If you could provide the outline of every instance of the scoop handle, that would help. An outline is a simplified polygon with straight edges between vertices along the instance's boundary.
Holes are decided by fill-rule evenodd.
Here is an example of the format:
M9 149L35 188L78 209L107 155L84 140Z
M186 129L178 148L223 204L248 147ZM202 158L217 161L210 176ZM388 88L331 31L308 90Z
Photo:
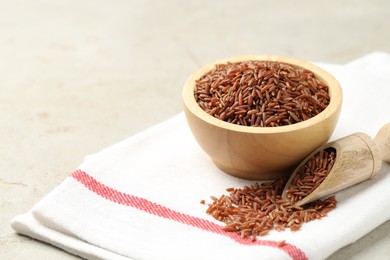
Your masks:
M388 123L381 128L374 139L374 141L378 148L383 158L383 160L387 162L388 163L390 163L390 123Z

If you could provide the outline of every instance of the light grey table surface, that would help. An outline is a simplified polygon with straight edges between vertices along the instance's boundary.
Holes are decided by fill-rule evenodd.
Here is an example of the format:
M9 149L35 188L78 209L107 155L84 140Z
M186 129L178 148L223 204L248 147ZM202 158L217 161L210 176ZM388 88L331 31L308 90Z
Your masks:
M16 234L8 225L12 218L27 211L57 185L82 162L84 156L106 147L178 113L182 110L181 89L188 75L202 65L217 59L244 54L269 54L288 55L307 60L341 64L375 51L390 52L390 1L383 0L365 1L336 1L285 0L273 1L173 1L94 0L14 1L0 0L0 237L0 259L76 259L76 257L46 244ZM328 259L390 259L390 222L388 221L355 243L343 248Z

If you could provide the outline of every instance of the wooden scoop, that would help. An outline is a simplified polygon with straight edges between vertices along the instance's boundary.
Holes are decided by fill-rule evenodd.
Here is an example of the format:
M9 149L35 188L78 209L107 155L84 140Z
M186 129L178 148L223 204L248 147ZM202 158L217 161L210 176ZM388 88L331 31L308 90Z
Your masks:
M292 181L300 168L311 158L321 150L331 147L336 150L336 156L334 164L327 176L319 186L308 195L294 204L300 206L335 193L372 177L379 171L383 160L390 163L390 123L383 126L374 139L363 133L356 133L326 144L320 147L314 151L300 163L290 177L282 193L282 198L288 200L287 193Z

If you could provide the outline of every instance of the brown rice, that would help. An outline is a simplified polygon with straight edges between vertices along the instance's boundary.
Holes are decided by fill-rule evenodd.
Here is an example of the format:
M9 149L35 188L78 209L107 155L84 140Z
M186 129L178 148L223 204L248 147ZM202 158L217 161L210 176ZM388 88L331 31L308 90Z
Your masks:
M299 230L303 223L322 218L332 209L336 206L336 201L335 196L322 200L316 201L301 207L294 206L291 202L281 198L281 194L285 185L285 181L280 179L272 182L256 183L254 185L246 186L242 189L234 188L228 188L229 195L222 195L218 198L211 196L212 202L208 205L207 214L209 214L214 218L225 223L224 230L226 231L239 233L243 237L249 237L256 240L256 236L263 236L267 234L272 230L282 231L288 228L292 231Z
M313 72L286 63L266 61L254 61L250 60L236 63L217 64L214 69L204 75L196 81L194 92L195 99L201 108L211 115L226 122L247 126L272 127L294 124L311 118L323 111L328 105L330 101L328 86L316 78Z
M313 156L303 165L299 168L287 191L287 198L293 203L301 200L308 195L314 191L323 181L327 176L331 170L334 164L336 156L336 150L330 146L329 148L323 149L319 151Z

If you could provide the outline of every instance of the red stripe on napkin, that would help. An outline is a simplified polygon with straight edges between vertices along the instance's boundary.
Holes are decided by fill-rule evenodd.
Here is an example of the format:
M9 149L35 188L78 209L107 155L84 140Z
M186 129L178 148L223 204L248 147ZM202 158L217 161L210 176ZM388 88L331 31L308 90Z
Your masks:
M106 199L119 204L132 207L160 217L176 221L207 231L226 236L243 245L254 245L269 246L277 248L285 252L295 260L304 260L308 259L305 254L305 253L295 246L287 243L281 246L281 243L276 241L262 240L257 240L253 241L247 238L243 238L239 235L237 233L224 231L222 226L216 224L210 221L178 212L169 208L143 198L124 193L109 187L99 182L85 172L78 169L69 175L81 183L87 188L97 194Z

